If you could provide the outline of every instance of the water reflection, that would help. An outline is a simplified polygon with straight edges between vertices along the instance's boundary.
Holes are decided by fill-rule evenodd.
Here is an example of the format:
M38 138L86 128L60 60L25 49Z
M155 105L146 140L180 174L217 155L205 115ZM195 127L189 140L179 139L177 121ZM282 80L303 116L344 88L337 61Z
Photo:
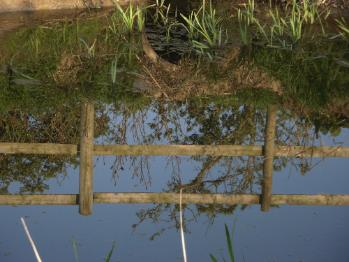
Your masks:
M46 181L58 175L64 174L68 166L76 168L79 163L85 143L82 137L85 127L80 127L81 108L86 102L94 106L94 142L98 144L89 154L90 161L93 154L116 155L115 160L111 165L112 174L116 184L120 172L125 169L126 163L130 163L130 173L138 177L147 185L150 163L149 155L170 155L169 162L173 175L169 180L165 192L205 193L254 194L262 191L262 205L265 210L269 209L271 198L272 171L281 171L290 163L298 168L303 175L311 170L313 157L348 157L348 149L334 141L326 147L314 148L323 144L322 140L329 134L334 138L341 135L341 129L348 127L348 92L347 41L342 38L326 39L318 35L318 41L308 41L306 37L291 48L272 48L256 42L251 43L227 42L224 47L213 50L208 56L183 52L175 65L161 51L161 44L156 46L147 29L138 34L128 32L122 25L117 26L116 13L110 18L104 14L97 18L56 22L41 26L20 29L17 33L8 35L2 44L0 81L2 90L0 98L1 115L0 132L3 149L2 160L1 190L8 193L11 183L18 182L22 185L19 192L45 192L48 188ZM201 166L190 181L183 182L179 177L181 163L176 155L192 155L191 161ZM126 147L133 144L146 145L168 144L186 146L180 147ZM213 177L208 176L213 169L221 171ZM41 143L36 145L6 144L10 143ZM185 47L189 39L179 37ZM103 147L103 145L121 145L125 147ZM147 21L147 27L152 28L154 21ZM24 156L10 155L14 153L28 153ZM46 157L29 153L51 154ZM162 11L157 9L152 11L159 16ZM72 155L68 156L54 156L55 153ZM163 20L158 26L167 27ZM226 148L219 145L235 145Z
M178 192L181 188L186 193L258 193L267 173L270 178L262 188L271 186L272 180L270 176L273 170L280 171L290 162L298 168L303 175L311 169L313 157L346 157L348 153L347 147L341 147L338 140L334 147L316 147L322 144L322 136L318 137L316 129L310 119L300 118L296 116L290 117L290 111L279 110L274 114L276 108L267 114L265 109L252 104L219 103L213 100L178 102L156 101L142 108L133 109L124 104L117 107L112 105L104 106L100 104L96 106L95 131L94 141L98 144L94 149L95 154L110 155L118 155L110 167L116 184L119 175L125 168L146 183L151 163L148 155L194 155L191 160L201 167L191 180L184 183L179 177L181 162L174 156L169 159L173 174L168 183L165 192ZM21 113L27 117L6 116L16 125L3 121L3 142L27 142L27 144L3 144L3 153L36 153L47 154L62 153L61 149L52 144L45 146L47 142L61 144L65 151L74 155L82 150L70 145L79 139L79 130L78 125L80 114L73 111L68 111L70 118L59 117L59 111L50 115L57 116L46 122L40 119L41 114ZM7 192L11 183L15 181L24 184L20 192L42 192L46 189L45 182L56 175L63 175L67 166L77 166L79 162L76 157L36 156L27 155L24 157L7 154L2 156L4 167L2 171L2 184L3 192ZM69 125L65 123L75 123L73 132L68 128L57 130L53 126ZM275 149L269 149L264 143L269 140L276 144ZM179 147L167 148L161 144L184 145ZM214 168L220 172L213 177L209 175ZM109 144L124 145L120 147L103 147ZM276 131L269 139L265 134ZM265 198L270 200L271 188ZM32 146L28 142L40 143ZM20 171L23 176L15 176ZM6 124L12 127L6 129ZM260 202L258 198L252 201ZM42 147L38 152L37 146ZM272 120L275 124L268 124ZM14 140L10 140L12 133ZM126 167L127 162L131 167ZM43 116L47 117L47 111ZM137 146L143 144L149 146Z
M213 56L199 55L188 48L187 39L179 32L180 41L168 44L180 59L173 65L166 48L152 38L154 27L149 28L142 34L130 34L120 30L113 31L108 15L95 19L77 19L54 22L29 28L22 28L13 34L7 34L0 47L0 174L1 204L29 205L33 204L80 205L77 180L81 162L81 105L87 101L94 105L94 153L99 156L94 159L95 188L85 193L91 197L93 191L94 217L113 218L107 231L115 227L115 219L125 212L118 203L154 203L154 205L138 205L125 215L126 220L138 229L153 222L159 226L147 230L153 241L168 229L179 228L179 191L183 190L184 227L189 233L196 222L206 218L211 222L225 215L249 214L262 219L259 209L247 206L263 204L273 210L265 215L269 218L278 211L284 212L280 205L348 205L348 195L318 194L324 192L347 194L346 180L326 179L319 169L325 161L331 167L322 171L332 175L334 169L343 171L347 165L348 147L348 42L340 38L323 38L317 35L309 41L300 42L291 49L271 48L259 43L244 45L237 39L212 52ZM286 210L287 218L308 212L311 208ZM268 127L276 131L269 139L275 146L268 151L266 134ZM293 228L307 225L301 217ZM292 231L292 221L280 220L285 225ZM100 203L110 203L119 213L114 214L112 209ZM276 116L270 116L270 107L277 107ZM269 119L275 119L275 128L267 124ZM70 194L54 194L62 188ZM328 218L336 211L332 211L322 216ZM135 212L138 217L131 222L130 218ZM315 178L310 179L312 172L319 172ZM32 147L27 143L40 143ZM75 220L74 227L82 220Z

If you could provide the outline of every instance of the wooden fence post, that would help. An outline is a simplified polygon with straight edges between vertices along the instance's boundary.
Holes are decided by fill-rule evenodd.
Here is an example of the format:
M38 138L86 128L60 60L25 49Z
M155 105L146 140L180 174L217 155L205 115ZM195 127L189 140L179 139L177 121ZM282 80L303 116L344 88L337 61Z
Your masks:
M272 195L272 179L273 169L274 149L274 145L276 126L276 105L272 105L268 107L266 123L265 134L264 154L263 173L262 192L261 203L261 211L268 211L270 207Z
M83 102L81 108L81 116L80 139L80 172L79 195L79 211L81 215L88 215L92 214L93 198L93 164L94 126L94 104L87 102Z

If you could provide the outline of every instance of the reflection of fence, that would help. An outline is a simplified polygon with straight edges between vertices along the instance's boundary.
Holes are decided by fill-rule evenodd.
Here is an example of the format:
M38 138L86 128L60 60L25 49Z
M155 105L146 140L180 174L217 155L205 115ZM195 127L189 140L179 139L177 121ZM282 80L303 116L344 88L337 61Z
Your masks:
M240 204L244 205L261 204L262 210L267 211L271 205L349 205L349 195L272 195L272 186L273 157L349 157L349 147L316 147L282 146L274 145L276 118L276 108L270 107L268 111L264 146L216 145L99 145L93 145L94 104L86 103L81 106L81 135L80 146L74 145L22 143L0 143L0 153L7 154L60 154L75 155L80 154L80 194L56 195L0 195L0 205L80 205L80 214L85 215L92 214L92 203L179 203L179 193L93 193L93 155L151 155L155 156L164 155L200 155L223 156L264 156L264 165L263 172L264 176L261 195L253 194L182 194L182 203L205 204L220 204L235 205Z

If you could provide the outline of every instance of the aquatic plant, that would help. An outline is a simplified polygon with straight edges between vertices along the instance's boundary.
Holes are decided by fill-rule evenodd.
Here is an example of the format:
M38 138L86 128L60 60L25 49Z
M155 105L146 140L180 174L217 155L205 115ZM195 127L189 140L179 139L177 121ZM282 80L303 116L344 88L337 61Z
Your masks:
M269 11L269 14L272 19L271 32L272 37L275 35L279 36L283 36L285 32L285 28L287 24L285 20L280 16L278 8L277 9L276 7L274 12L271 8Z
M238 15L239 29L241 40L243 44L248 45L250 42L248 20L247 22L247 17L243 15L240 9L238 9Z
M112 34L116 35L118 32L119 25L117 20L117 16L115 12L110 18L109 23L108 29Z
M305 18L304 19L304 14L302 14L301 9L297 3L296 0L293 0L291 15L290 14L289 22L290 30L292 38L294 41L298 41L302 36L303 22Z
M76 240L74 239L72 239L72 244L74 256L75 262L80 262L78 248L78 244ZM114 241L111 248L104 259L104 262L110 262L111 260L111 258L115 249L116 243L115 245L115 241Z
M117 4L117 9L119 14L121 15L123 23L126 28L129 32L133 31L134 24L135 18L136 20L137 13L133 5L131 4L128 6L126 10L124 10L121 6Z
M228 250L229 260L231 262L235 262L235 259L233 249L233 236L230 236L230 233L228 228L226 224L225 225L225 230L226 242ZM214 262L218 262L218 260L214 255L210 254L211 261ZM232 232L233 234L233 229Z
M116 3L117 10L117 14L120 15L124 26L125 26L126 31L131 32L133 31L135 23L137 23L138 29L138 31L142 31L144 26L145 21L144 14L144 10L137 6L136 8L131 2L129 5L125 10L118 4Z
M277 79L282 83L284 96L285 94L299 103L305 105L313 110L317 110L327 104L332 104L336 99L340 100L348 96L347 87L349 82L348 67L345 57L348 44L344 41L334 41L327 39L309 43L302 43L302 48L290 50L255 47L250 54L253 58L254 62L269 74Z
M318 16L319 12L318 11L317 5L309 0L304 0L302 1L303 3L302 8L304 21L307 23L313 24Z
M294 44L302 39L304 33L305 25L311 25L318 21L321 26L323 34L325 33L322 21L323 16L326 19L329 13L324 11L323 12L319 12L317 5L309 0L305 0L299 3L295 0L292 0L291 7L281 11L283 15L280 15L280 10L277 6L273 9L271 6L268 12L270 20L261 20L255 16L253 11L255 7L254 3L251 1L242 8L237 10L241 40L244 44L248 43L246 35L248 31L255 31L257 38L262 39L266 42L268 46L274 47L291 48Z
M244 15L246 18L247 24L250 25L255 19L254 12L255 14L255 4L254 0L248 0L247 4L245 4L245 11Z
M340 32L340 35L345 38L349 39L349 24L345 21L343 17L340 19L342 20L336 19L335 20L337 24L337 26Z
M114 86L116 82L117 66L117 56L114 60L113 62L112 60L111 69L111 73L110 71L111 77L111 81Z
M213 8L211 0L207 8L206 3L207 1L203 0L202 4L198 11L193 11L187 16L180 14L184 21L183 26L186 30L188 34L188 38L191 40L193 47L201 52L205 49L222 46L223 42L223 34L222 23L223 19L217 15L216 10Z
M35 52L34 52L36 57L38 57L39 53L40 46L40 42L39 38L37 34L35 34L30 40L30 41L32 48Z
M112 246L105 259L103 260L106 262L110 262L112 255L114 251L116 244L115 246L115 242L113 242Z
M141 7L137 6L137 28L139 32L142 32L144 28L145 24L145 18L144 11Z
M96 39L94 39L93 43L91 45L87 44L87 42L82 38L80 38L81 43L83 43L83 45L86 51L88 59L89 57L90 59L95 57L95 51L96 43Z
M171 4L165 5L165 0L156 0L156 3L153 5L148 6L151 7L155 7L155 13L153 17L154 17L154 23L160 23L165 26L169 26L170 21L169 14L171 8Z

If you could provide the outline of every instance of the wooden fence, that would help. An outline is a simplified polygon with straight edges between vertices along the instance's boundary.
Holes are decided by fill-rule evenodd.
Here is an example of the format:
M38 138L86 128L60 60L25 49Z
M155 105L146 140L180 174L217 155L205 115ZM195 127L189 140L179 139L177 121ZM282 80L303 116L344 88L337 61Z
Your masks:
M118 203L179 203L180 193L97 193L93 191L93 156L98 155L130 155L134 156L143 155L150 155L154 156L171 155L193 156L198 155L223 156L264 156L262 191L261 195L257 194L182 194L182 202L188 204L207 204L246 205L261 204L261 211L268 211L272 205L349 205L349 195L296 195L292 194L284 195L272 195L272 189L273 161L275 157L338 157L349 158L349 147L316 147L282 146L274 145L276 122L276 108L272 105L268 110L265 133L265 146L219 145L93 145L94 131L94 103L82 103L81 112L80 145L65 144L11 143L0 143L0 154L49 154L80 155L80 167L79 194L56 194L52 195L38 194L27 195L21 194L14 194L0 195L0 205L79 205L79 211L83 216L92 214L93 203L113 204Z

